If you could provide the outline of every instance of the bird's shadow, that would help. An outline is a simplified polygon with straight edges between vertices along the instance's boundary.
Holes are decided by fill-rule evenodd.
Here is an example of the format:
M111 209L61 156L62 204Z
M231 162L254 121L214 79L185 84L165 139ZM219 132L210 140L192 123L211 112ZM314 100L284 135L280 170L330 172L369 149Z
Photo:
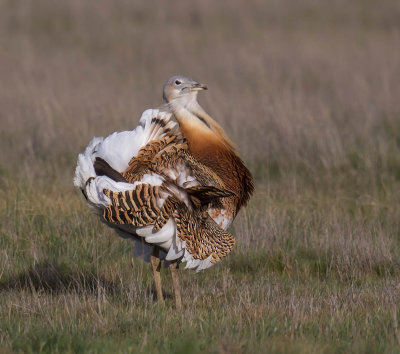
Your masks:
M73 292L85 294L97 294L100 290L110 295L115 295L121 292L121 284L107 279L102 275L97 275L87 271L75 271L66 265L57 263L50 261L45 261L36 264L24 271L8 278L0 282L0 291L15 291L28 290L53 294L62 293Z
M0 291L20 291L25 290L51 294L76 293L86 295L97 294L101 292L109 296L117 296L127 293L120 281L115 281L107 279L104 275L99 274L95 274L89 271L75 271L68 266L47 260L36 264L21 273L11 276L4 280L0 280ZM148 291L148 296L157 302L157 296L154 284ZM164 299L168 299L172 298L172 294L163 290Z

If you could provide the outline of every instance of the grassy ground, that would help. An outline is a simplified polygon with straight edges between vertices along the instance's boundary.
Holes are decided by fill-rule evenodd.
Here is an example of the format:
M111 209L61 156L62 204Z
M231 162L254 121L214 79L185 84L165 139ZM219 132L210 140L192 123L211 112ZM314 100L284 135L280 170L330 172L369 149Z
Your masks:
M306 0L289 3L270 1L234 1L223 5L210 0L178 3L115 0L54 2L49 0L24 1L0 0L0 352L270 352L275 353L400 352L400 7L397 1L321 2ZM71 184L77 155L94 135L106 135L113 131L134 128L143 110L161 104L161 85L171 74L184 73L208 84L210 90L199 97L205 108L225 127L256 177L256 192L247 209L240 213L231 230L239 240L233 253L219 265L199 274L181 270L184 307L178 314L172 306L172 283L167 269L162 272L167 303L163 307L156 303L149 265L131 257L131 244L103 226L88 210L80 193Z

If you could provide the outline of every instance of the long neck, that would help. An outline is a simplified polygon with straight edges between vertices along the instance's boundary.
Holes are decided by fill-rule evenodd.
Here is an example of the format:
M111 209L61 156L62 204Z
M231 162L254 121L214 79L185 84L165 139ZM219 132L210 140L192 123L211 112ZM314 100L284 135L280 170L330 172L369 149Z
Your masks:
M213 120L201 107L195 100L189 104L183 105L179 104L169 105L175 116L180 126L180 128L188 143L189 150L194 157L217 173L226 184L226 187L238 196L237 209L247 202L253 190L252 178L250 173L244 165L240 157L236 154L234 146L220 125Z
M185 124L204 132L210 133L210 131L216 135L226 147L231 149L234 151L236 150L235 146L226 134L222 127L204 111L197 101L197 95L186 97L183 99L176 99L169 103L168 105L173 112L181 126Z

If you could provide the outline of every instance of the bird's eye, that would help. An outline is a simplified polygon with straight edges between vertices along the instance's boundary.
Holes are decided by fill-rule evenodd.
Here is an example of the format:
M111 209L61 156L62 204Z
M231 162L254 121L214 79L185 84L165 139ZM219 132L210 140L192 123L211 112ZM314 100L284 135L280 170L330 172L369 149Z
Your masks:
M179 86L181 83L181 81L177 80L175 80L175 84Z

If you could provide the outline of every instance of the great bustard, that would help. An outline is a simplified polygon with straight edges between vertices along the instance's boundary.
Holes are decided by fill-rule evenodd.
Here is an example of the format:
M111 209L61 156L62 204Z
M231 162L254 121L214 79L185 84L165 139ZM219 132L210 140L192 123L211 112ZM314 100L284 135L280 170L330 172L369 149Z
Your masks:
M152 264L158 300L163 301L160 272L161 260L168 261L172 276L176 307L181 308L181 300L178 275L176 271L180 262L186 262L186 267L199 271L210 267L228 254L235 244L235 238L226 231L241 207L247 203L253 191L252 176L236 153L233 144L222 129L202 108L197 101L197 93L208 88L186 76L174 76L167 81L163 90L163 97L166 103L159 109L145 110L136 129L112 134L106 138L93 138L83 154L79 155L73 184L81 189L89 204L100 216L102 221L114 228L122 237L135 239L134 255L141 256Z

